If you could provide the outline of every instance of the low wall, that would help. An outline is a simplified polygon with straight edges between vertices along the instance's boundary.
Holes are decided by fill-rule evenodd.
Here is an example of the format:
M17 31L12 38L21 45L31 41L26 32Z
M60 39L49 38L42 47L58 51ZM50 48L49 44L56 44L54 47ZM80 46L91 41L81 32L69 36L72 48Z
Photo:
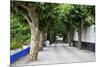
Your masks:
M14 63L15 61L28 54L30 50L30 47L28 47L18 52L11 55L10 58L10 64Z

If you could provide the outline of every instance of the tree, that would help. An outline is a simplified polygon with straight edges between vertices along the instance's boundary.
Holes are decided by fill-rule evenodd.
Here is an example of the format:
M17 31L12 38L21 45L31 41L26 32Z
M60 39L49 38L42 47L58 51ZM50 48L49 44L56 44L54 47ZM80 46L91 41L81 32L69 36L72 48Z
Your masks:
M43 42L48 39L49 40L51 40L51 32L50 34L51 29L54 24L55 18L56 18L54 12L56 10L54 10L57 5L58 4L50 3L42 3L38 6L38 10L39 22L39 29L43 35L42 34L43 38L43 40L42 38ZM43 47L42 45L41 48Z
M73 22L71 21L73 21L70 15L70 10L74 7L72 5L62 4L59 6L60 12L60 13L59 17L61 22L65 24L66 28L66 33L67 31L66 35L67 33L67 38L69 46L71 46L72 39L72 35L73 31L72 33L73 29Z
M14 12L18 13L26 19L29 24L31 33L31 43L30 47L31 45L30 49L30 53L32 57L31 61L32 59L33 61L37 60L38 50L38 45L39 47L37 40L38 42L38 38L39 32L38 34L39 29L38 22L39 22L38 17L36 10L37 6L36 8L36 3L29 2L19 1L11 1L11 10L16 11Z
M89 26L94 23L93 17L91 17L91 13L92 12L91 9L87 9L94 6L85 6L85 5L81 5L79 6L79 5L74 5L74 7L73 10L70 11L70 13L72 17L72 19L74 22L73 25L77 32L78 31L78 46L80 49L82 49L82 44L81 44L81 41L82 41L81 35L82 35L82 31L84 27ZM89 17L91 17L89 20ZM90 23L90 20L92 20ZM95 14L93 13L93 14ZM88 18L88 19L87 18Z

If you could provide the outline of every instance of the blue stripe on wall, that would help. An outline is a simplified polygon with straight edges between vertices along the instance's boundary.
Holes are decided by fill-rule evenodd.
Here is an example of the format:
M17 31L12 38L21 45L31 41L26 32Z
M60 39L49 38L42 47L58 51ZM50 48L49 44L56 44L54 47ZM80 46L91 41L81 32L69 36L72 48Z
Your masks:
M10 64L14 63L15 61L28 54L30 50L30 47L27 48L15 54L10 56Z

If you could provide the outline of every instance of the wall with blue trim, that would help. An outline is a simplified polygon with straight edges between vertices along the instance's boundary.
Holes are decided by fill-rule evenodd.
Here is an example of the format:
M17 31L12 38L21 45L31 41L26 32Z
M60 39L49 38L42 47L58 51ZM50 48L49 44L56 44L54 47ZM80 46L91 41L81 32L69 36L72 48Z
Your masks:
M10 56L10 64L14 63L15 61L28 54L30 50L30 47L27 48L17 53Z

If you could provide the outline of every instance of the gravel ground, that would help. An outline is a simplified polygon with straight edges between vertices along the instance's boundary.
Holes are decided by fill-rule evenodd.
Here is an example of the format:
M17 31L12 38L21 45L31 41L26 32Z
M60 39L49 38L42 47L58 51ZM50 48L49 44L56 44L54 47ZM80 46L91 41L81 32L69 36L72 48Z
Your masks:
M56 64L71 63L75 63L80 62L78 63L83 62L94 62L95 60L95 53L90 51L84 50L80 50L76 47L68 47L67 44L63 43L58 42L60 43L55 43L49 46L50 47L46 47L42 50L44 51L40 51L38 56L38 60L34 62L28 62L28 55L27 55L24 57L15 62L16 63L11 64L11 66L21 66L22 67L24 65L37 65L52 64Z

